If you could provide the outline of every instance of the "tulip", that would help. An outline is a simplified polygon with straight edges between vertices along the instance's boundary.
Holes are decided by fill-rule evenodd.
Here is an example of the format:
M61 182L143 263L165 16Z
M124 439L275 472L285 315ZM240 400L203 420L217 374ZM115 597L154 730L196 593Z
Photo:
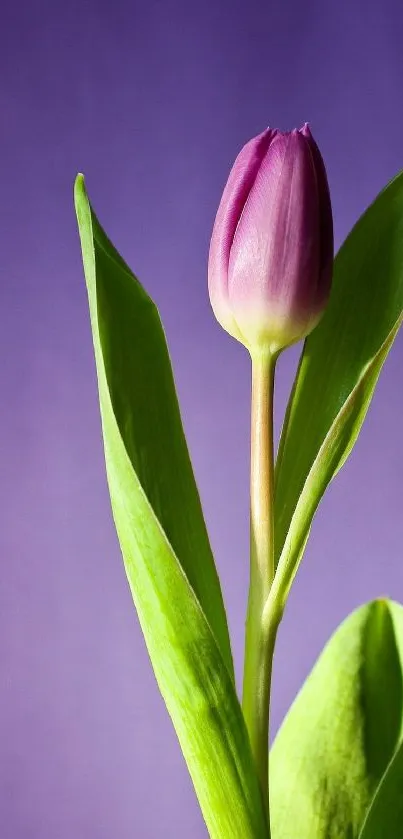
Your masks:
M210 300L216 317L224 329L246 346L252 352L268 349L273 355L309 334L319 321L328 300L331 285L333 258L333 228L331 204L325 166L307 123L300 129L285 133L268 128L244 146L235 161L223 193L213 228L209 256L208 280Z
M300 130L284 133L269 128L246 144L237 157L224 190L213 228L209 255L208 280L210 300L217 319L226 330L248 348L252 362L250 510L250 580L246 626L244 675L242 707L264 800L268 803L268 738L271 673L274 647L283 606L274 599L268 600L275 574L274 551L274 488L273 411L274 374L277 357L281 350L308 335L318 322L328 301L331 285L333 258L333 221L328 184L323 159L306 123Z

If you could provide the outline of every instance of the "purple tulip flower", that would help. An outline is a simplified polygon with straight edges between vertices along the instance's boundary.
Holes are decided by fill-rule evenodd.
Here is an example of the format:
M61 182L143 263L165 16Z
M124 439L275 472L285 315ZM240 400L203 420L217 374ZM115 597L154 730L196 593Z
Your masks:
M208 275L209 294L213 310L222 327L247 347L251 353L269 351L272 355L309 334L319 321L328 300L331 286L333 261L333 225L331 203L325 167L320 153L307 124L300 129L285 133L269 128L245 145L236 159L224 190L215 221L210 247Z

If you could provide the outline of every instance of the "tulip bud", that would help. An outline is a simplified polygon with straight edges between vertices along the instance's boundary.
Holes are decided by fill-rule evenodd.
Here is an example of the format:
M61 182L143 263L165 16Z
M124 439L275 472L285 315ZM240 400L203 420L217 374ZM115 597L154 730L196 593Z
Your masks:
M246 346L251 353L265 351L274 354L309 334L319 321L328 300L331 284L333 260L333 223L329 189L323 159L306 123L300 130L284 133L269 128L245 145L236 159L225 187L214 224L209 255L208 281L211 304L216 317L224 329Z

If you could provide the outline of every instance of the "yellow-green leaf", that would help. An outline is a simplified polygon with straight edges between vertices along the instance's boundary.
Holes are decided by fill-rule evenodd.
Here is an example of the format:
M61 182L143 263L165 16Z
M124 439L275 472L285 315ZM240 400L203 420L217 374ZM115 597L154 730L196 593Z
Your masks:
M403 607L395 602L379 600L360 607L343 622L326 646L290 709L275 739L270 758L270 798L272 839L358 839L368 807L390 761L402 738L403 710ZM395 839L395 834L385 831L384 839ZM375 835L365 834L359 839L375 839Z

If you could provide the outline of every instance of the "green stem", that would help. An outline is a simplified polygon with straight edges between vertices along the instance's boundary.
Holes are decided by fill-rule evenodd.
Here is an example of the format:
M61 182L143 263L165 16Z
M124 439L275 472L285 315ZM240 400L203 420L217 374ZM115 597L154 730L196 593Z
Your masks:
M273 512L274 490L273 421L273 404L275 356L266 354L252 356L251 454L250 515L250 582L246 626L243 698L243 710L264 800L268 806L269 711L272 662L278 622L274 617L263 623L263 612L274 577L274 543Z

